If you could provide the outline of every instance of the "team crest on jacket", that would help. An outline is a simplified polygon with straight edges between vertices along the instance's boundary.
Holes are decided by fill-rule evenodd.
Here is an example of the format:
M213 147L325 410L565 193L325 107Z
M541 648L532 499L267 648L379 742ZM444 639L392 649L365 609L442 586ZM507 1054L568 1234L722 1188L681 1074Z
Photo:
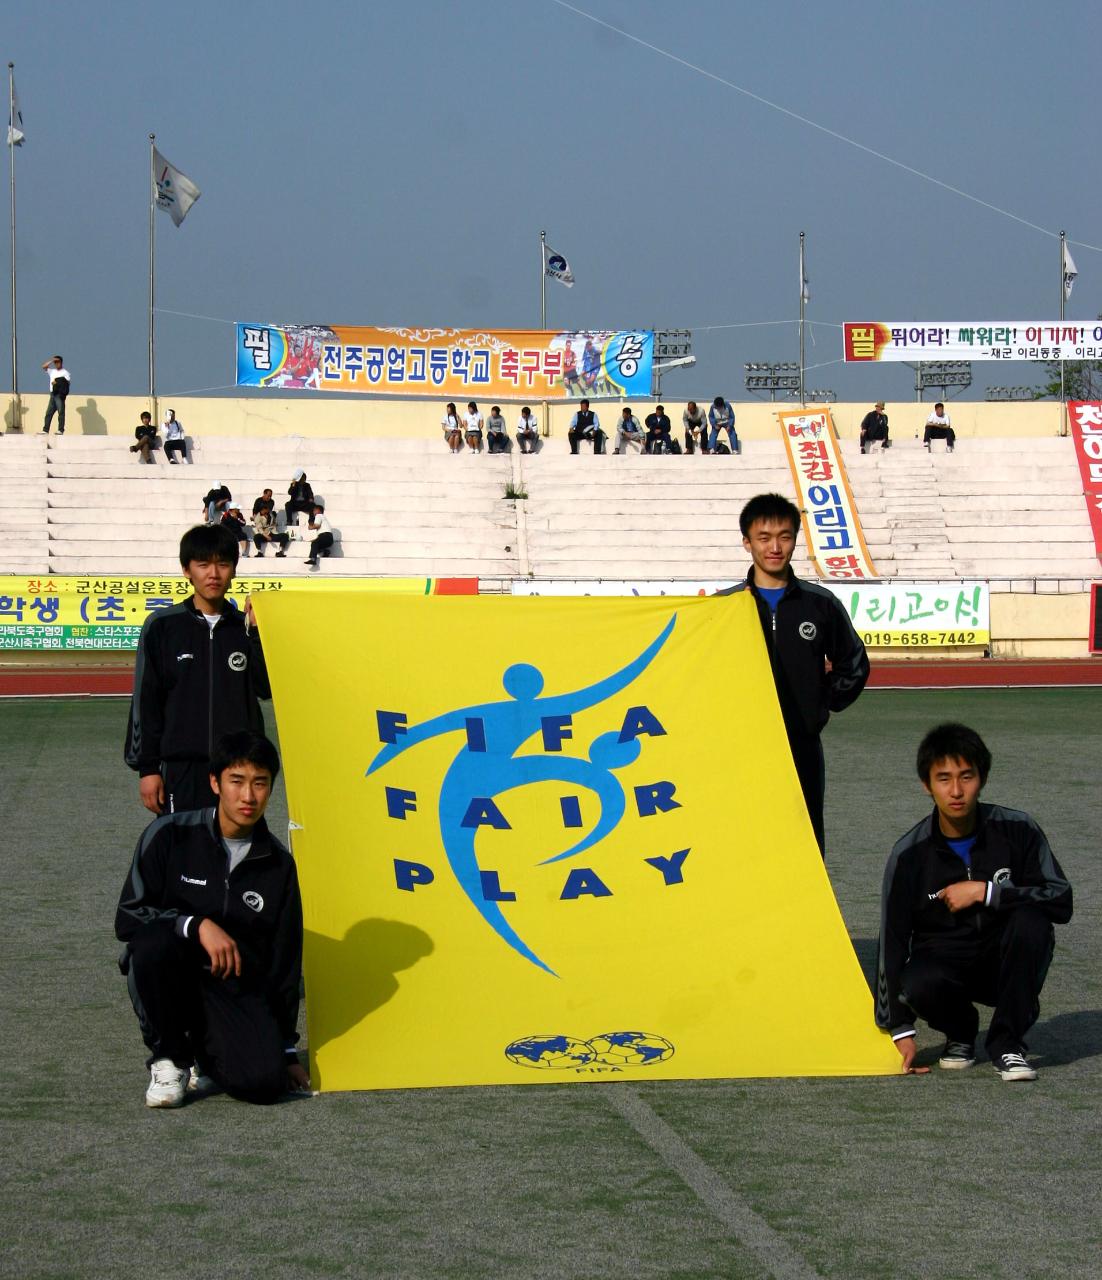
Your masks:
M812 621L805 621L800 624L798 629L800 636L806 640L813 640L817 634L817 627Z
M262 896L254 891L250 890L243 893L242 897L245 904L256 912L262 911L264 906L264 901Z
M247 664L247 656L245 652L241 651L234 651L229 656L227 661L230 669L236 672L245 671Z

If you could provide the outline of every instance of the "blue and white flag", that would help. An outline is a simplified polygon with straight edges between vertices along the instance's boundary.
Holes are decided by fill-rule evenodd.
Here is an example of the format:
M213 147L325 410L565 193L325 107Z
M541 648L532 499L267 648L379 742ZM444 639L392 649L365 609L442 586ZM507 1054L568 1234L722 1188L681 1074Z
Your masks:
M1063 287L1065 300L1070 298L1073 286L1078 273L1070 252L1065 241L1063 245Z
M181 224L190 208L200 196L201 192L194 182L168 162L158 150L154 147L154 197L159 208L167 212L177 227Z
M17 92L12 78L11 85L11 93L9 107L9 120L7 138L8 146L21 146L25 138L22 115Z
M568 262L564 256L552 250L548 245L544 242L545 274L556 279L568 287L573 287L574 281L573 273Z

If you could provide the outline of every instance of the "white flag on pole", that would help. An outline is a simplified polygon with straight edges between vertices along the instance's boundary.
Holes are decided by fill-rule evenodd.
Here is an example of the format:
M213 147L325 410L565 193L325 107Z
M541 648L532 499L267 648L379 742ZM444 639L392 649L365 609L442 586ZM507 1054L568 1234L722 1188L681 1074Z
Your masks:
M1063 245L1063 287L1065 300L1070 298L1073 286L1078 273L1070 252L1065 241Z
M552 250L548 244L544 243L545 269L546 275L553 277L568 287L573 287L574 281L573 273L568 262L564 256Z
M22 115L17 92L12 79L7 141L9 146L21 146L25 138Z
M167 212L176 226L180 225L191 207L201 195L200 189L184 174L168 162L158 150L154 147L154 176L155 188L154 195L158 208Z

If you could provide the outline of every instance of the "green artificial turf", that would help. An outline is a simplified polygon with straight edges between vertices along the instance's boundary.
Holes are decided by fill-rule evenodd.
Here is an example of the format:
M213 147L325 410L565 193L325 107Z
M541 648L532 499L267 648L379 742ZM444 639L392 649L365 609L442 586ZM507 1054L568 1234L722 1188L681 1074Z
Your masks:
M117 895L145 815L121 756L124 700L0 702L6 749L0 775L4 908L0 933L4 1194L0 1201L0 1274L22 1277L471 1277L917 1277L1084 1277L1100 1275L1098 1069L1102 1051L1102 943L1098 929L1102 817L1097 757L1102 690L1006 691L870 692L828 728L828 867L865 971L873 964L881 872L889 844L927 810L912 766L917 739L936 720L961 718L983 732L996 759L986 798L1031 811L1044 828L1076 891L1076 918L1062 930L1031 1043L1042 1076L1036 1084L1004 1085L984 1061L971 1071L904 1078L658 1083L347 1094L254 1109L217 1096L169 1113L144 1108L144 1050L115 961L112 921ZM624 1118L616 1090L630 1089L658 1125L702 1159L703 1184ZM287 818L281 785L270 813L277 831ZM940 1040L923 1031L922 1059L934 1060Z

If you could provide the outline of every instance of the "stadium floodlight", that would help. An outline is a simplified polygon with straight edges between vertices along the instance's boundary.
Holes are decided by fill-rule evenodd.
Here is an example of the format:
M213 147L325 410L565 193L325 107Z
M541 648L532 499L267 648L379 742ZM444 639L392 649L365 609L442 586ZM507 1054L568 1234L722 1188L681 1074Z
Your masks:
M835 403L837 399L837 393L832 389L826 389L816 388L805 390L805 400L809 403Z
M652 394L655 399L661 399L661 380L664 373L672 369L692 366L697 362L692 352L692 331L685 329L676 330L654 330L654 350L652 370Z
M972 384L971 363L966 361L934 361L919 363L911 366L915 372L915 382L916 400L922 402L924 390L929 388L940 389L944 398L951 387L961 392Z
M801 380L799 363L794 362L749 362L744 364L744 385L746 390L756 395L763 392L768 392L771 401L776 401L778 393L788 396L799 396Z
M1036 388L1028 386L988 386L986 390L985 398L989 401L1024 401L1036 399L1037 394Z

